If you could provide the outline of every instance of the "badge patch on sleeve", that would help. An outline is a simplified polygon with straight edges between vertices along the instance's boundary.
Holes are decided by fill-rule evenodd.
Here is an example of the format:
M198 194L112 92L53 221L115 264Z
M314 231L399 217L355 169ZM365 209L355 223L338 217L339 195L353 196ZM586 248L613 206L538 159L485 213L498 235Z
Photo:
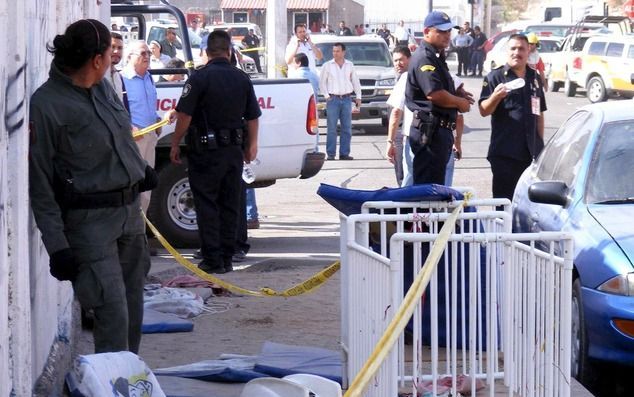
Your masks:
M435 67L432 65L424 65L420 67L420 70L423 72L427 71L431 71L431 72L435 71Z
M488 82L485 80L483 80L482 86L484 87L488 86Z
M190 84L185 84L185 85L183 89L181 97L184 98L190 93L191 89L192 88Z

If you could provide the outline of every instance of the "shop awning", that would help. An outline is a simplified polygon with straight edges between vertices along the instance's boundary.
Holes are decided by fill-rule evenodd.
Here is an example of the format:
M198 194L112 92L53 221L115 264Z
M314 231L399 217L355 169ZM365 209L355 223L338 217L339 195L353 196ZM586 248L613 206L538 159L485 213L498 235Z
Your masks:
M221 0L221 9L245 10L254 9L266 9L267 0ZM287 9L322 10L328 9L330 0L287 0Z

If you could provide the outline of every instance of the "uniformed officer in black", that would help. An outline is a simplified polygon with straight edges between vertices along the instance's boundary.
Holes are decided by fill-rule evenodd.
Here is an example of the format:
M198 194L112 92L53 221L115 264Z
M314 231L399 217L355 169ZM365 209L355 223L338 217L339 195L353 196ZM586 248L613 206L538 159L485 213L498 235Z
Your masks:
M491 115L492 134L487 158L491 165L493 176L492 188L494 197L512 199L515 187L522 173L540 153L543 147L544 120L543 113L547 108L542 83L538 72L528 66L529 44L525 35L515 34L509 37L508 59L506 64L490 72L484 79L479 104L479 109L482 116ZM524 80L524 86L510 91L505 84L519 78Z
M429 183L444 184L446 167L453 145L453 132L458 111L468 112L473 101L472 95L463 89L455 90L453 81L446 63L444 51L449 46L452 28L458 29L444 12L432 11L424 20L424 38L420 46L413 55L409 66L406 89L406 106L415 114L410 133L410 144L414 154L413 167L414 184L422 184Z
M257 157L258 119L261 114L253 86L247 74L231 65L229 61L231 48L231 38L225 31L214 31L208 37L206 52L210 61L202 68L194 72L185 85L177 107L177 121L171 144L170 158L173 163L181 165L179 144L186 133L189 183L194 196L203 261L199 264L199 268L210 273L224 273L232 270L231 259L234 253L236 241L236 225L238 217L243 161L248 163Z

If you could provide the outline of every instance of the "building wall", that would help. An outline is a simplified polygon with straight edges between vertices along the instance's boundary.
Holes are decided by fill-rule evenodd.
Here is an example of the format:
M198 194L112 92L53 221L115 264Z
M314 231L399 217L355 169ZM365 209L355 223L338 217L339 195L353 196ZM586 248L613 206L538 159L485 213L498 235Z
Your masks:
M341 0L337 1L331 0L328 12L328 22L333 30L337 30L340 21L343 20L349 28L353 29L356 24L364 23L364 6L353 0Z
M0 89L0 111L3 116L0 126L0 396L58 395L60 391L61 377L67 372L72 341L73 307L72 290L69 283L59 283L48 274L48 258L32 218L28 198L28 110L30 94L47 78L51 57L44 47L72 21L89 16L107 22L109 1L103 0L22 0L24 1L0 1L0 24L11 27L11 40L0 40L0 79L3 83Z

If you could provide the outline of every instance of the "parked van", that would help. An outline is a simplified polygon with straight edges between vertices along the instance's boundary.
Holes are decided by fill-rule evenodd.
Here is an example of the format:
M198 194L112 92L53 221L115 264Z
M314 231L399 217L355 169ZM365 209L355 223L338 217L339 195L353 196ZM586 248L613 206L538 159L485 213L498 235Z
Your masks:
M576 72L569 75L574 76L573 82L579 86L586 87L587 98L593 103L605 101L611 95L617 95L631 99L634 95L634 37L610 35L611 36L597 36L589 38L586 42L580 54L573 60L572 67Z

